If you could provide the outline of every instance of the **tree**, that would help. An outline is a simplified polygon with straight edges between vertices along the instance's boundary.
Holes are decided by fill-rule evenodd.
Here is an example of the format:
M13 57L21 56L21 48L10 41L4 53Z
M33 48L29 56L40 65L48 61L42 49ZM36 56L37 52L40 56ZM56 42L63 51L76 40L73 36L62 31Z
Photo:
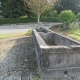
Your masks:
M55 10L53 9L55 8L50 8L52 9L48 10L43 13L42 13L41 17L46 17L44 18L53 17L58 17L57 11Z
M57 10L59 14L62 10L72 10L76 15L79 11L80 13L80 0L58 0L56 3L55 7Z
M18 1L14 0L1 0L1 5L2 3L1 7L2 5L1 9L3 13L0 15L2 15L6 18L16 18L20 17L20 16L25 14L25 12L23 8L24 6L24 2L21 0L16 0Z
M38 16L38 25L40 21L40 17L43 12L49 9L50 9L51 5L52 7L52 3L53 3L57 0L24 0L25 9L26 9L32 12ZM26 7L27 6L29 7Z
M70 10L64 10L66 11L62 11L59 16L59 17L61 21L62 23L63 21L64 26L63 24L63 29L68 29L69 28L69 24L73 22L74 20L75 22L76 17L72 11Z

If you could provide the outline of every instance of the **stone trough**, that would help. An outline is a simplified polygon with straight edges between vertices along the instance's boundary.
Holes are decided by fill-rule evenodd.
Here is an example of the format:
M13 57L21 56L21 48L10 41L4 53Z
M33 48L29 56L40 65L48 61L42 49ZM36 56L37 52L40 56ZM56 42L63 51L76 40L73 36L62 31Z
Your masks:
M49 30L44 29L40 28L42 29L33 29L33 37L36 54L36 57L38 66L38 70L40 77L44 79L44 78L47 79L54 78L58 78L73 77L80 76L80 42L77 41L65 36L59 34L55 32L53 32Z

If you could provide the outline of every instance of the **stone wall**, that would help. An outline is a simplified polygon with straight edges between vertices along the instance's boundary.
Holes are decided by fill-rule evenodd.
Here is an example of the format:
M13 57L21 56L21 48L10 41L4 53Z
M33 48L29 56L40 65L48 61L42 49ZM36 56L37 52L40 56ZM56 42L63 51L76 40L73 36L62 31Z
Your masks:
M41 48L41 65L42 73L46 76L41 75L41 77L46 78L44 77L49 78L64 78L65 76L66 75L72 77L80 76L80 51L78 52L75 51L75 52L68 48L64 46L59 46L61 47L57 46L59 47L54 46L56 47L51 47L47 49Z
M40 31L38 33L34 28L33 30L33 34L35 45L36 48L35 48L37 55L36 53L37 61L38 65L39 63L39 74L41 78L65 78L66 76L71 77L73 77L80 76L80 42L77 41L67 37L51 31L46 31L48 32L44 33Z

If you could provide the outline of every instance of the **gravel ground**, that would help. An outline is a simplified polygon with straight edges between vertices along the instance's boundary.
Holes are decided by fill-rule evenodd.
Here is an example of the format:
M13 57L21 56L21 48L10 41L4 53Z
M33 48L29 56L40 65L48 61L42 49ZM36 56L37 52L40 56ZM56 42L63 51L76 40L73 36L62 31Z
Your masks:
M0 41L0 80L30 80L30 72L36 72L36 66L37 68L36 63L36 62L34 50L33 44L32 37L22 37L20 38L6 39Z

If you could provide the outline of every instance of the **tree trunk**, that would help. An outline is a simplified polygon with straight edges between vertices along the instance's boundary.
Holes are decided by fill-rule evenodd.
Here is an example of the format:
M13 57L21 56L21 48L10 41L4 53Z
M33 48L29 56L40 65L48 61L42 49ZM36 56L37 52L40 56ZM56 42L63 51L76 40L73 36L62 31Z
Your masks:
M38 24L40 21L40 17L38 13Z
M40 18L39 9L38 12L38 28L39 26Z

